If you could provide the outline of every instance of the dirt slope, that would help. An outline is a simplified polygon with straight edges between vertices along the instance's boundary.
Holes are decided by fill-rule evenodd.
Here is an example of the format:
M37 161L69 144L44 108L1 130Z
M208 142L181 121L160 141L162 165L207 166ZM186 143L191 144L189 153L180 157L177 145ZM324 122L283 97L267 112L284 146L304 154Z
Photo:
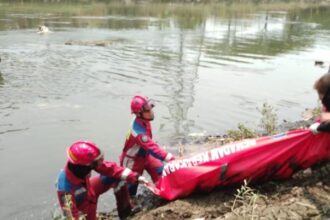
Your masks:
M165 201L158 198L148 191L143 191L138 199L144 208L142 211L129 218L132 220L155 220L164 219L168 220L187 219L201 220L214 219L218 220L251 219L292 219L296 220L305 219L330 219L330 161L325 161L305 170L298 171L289 179L281 181L270 181L252 185L244 184L234 187L219 188L209 193L201 192L197 192L189 197L170 202ZM174 147L187 156L202 149L207 150L227 142L227 137L217 137L215 142L209 138L205 142L205 137L201 139L198 138L193 141L188 141L188 143L195 142L191 145L187 144ZM312 121L308 121L300 121L292 123L283 123L279 128L280 132L308 126ZM119 219L114 217L114 212L107 219Z
M324 162L304 171L300 171L288 180L277 182L272 181L257 185L240 188L226 188L218 189L209 193L197 193L191 196L168 203L156 198L152 198L152 205L148 209L141 212L130 218L135 220L182 219L274 219L330 219L330 162ZM241 197L237 197L237 189L241 189Z

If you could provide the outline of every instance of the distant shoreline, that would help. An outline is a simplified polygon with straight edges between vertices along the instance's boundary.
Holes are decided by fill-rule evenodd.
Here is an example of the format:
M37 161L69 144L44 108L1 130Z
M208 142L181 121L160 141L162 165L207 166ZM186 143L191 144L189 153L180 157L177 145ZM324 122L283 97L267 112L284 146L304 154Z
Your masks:
M0 0L0 11L12 11L26 13L30 12L39 13L67 13L79 15L84 14L88 14L96 16L112 14L128 14L138 16L140 15L154 17L167 17L174 14L189 17L200 17L212 15L216 16L218 15L236 13L249 13L259 11L279 11L312 10L318 10L322 8L326 8L330 6L330 0L301 0L303 1L291 0L284 2L281 0L268 1L256 0L171 0L143 0L145 1L137 0Z

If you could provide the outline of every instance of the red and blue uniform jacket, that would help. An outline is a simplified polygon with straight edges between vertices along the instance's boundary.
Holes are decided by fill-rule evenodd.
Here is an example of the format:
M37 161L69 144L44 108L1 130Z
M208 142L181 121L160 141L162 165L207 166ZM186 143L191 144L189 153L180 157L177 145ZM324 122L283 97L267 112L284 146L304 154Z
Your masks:
M164 150L157 144L152 140L152 133L151 126L150 122L141 120L141 119L136 117L133 121L128 133L123 151L121 157L122 162L126 157L134 161L138 160L142 160L149 154L161 161L168 161L173 159L173 154L169 153Z
M65 216L70 217L73 219L78 219L82 215L86 215L88 220L92 219L96 219L96 213L97 199L100 194L112 187L116 187L121 180L126 180L131 183L137 183L139 175L129 169L118 166L115 162L104 161L101 165L94 170L101 175L93 177L89 174L86 178L82 179L77 177L69 170L68 165L62 170L60 172L57 181L57 193L60 205Z

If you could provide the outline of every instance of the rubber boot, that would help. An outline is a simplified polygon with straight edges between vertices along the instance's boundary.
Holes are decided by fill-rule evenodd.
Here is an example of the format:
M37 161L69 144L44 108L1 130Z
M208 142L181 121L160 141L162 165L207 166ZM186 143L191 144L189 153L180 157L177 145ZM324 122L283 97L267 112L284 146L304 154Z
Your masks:
M122 220L127 218L132 212L132 205L130 201L127 185L120 186L120 183L117 188L115 190L115 195L118 213L119 218Z

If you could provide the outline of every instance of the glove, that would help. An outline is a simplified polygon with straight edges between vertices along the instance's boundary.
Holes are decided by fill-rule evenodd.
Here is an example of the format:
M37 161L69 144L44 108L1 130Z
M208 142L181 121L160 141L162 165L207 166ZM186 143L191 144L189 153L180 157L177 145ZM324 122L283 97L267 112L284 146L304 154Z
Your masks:
M168 153L165 158L164 160L165 162L169 162L176 159L175 158L171 153Z
M139 176L138 179L138 183L146 184L150 182L143 176Z
M316 129L319 127L320 123L318 122L314 123L309 126L309 128L313 134L317 134L320 132Z
M175 156L172 156L169 161L169 162L175 160L176 159Z

